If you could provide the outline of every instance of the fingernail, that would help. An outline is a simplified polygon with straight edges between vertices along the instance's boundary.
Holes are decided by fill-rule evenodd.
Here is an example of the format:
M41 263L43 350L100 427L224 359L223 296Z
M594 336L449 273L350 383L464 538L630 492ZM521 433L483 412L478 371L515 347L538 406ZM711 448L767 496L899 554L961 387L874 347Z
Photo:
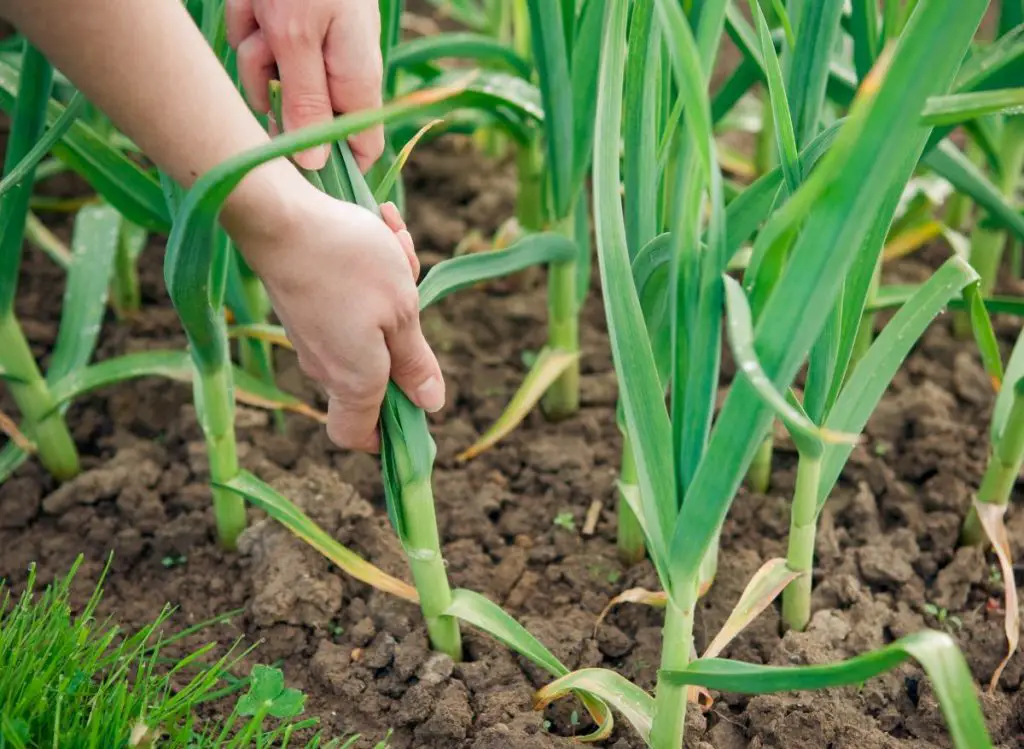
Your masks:
M310 149L298 155L297 160L302 167L309 170L319 170L325 167L329 157L330 151L328 146L325 145Z
M400 242L408 249L414 251L414 245L413 238L407 229L401 229L396 234Z
M415 392L417 402L420 407L430 413L435 413L439 411L443 408L445 399L445 389L442 380L437 377L432 376L418 387Z

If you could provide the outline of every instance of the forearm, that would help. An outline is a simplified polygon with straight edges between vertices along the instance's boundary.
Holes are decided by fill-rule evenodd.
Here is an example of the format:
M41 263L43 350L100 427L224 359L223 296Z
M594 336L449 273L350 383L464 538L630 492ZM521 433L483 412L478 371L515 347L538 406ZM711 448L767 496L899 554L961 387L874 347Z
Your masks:
M0 0L0 14L9 18L94 103L156 163L180 184L190 186L202 173L238 153L266 142L268 137L253 116L179 0ZM274 200L273 192L299 174L281 159L261 170L261 178L247 179L233 197L233 205L256 221L251 210Z

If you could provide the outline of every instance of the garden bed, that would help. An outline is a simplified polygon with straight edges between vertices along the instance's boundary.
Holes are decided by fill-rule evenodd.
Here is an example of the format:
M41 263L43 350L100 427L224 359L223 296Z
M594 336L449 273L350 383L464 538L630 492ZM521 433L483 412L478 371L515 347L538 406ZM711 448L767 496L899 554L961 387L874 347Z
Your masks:
M264 641L250 660L281 663L289 684L307 692L307 714L319 716L328 735L360 731L368 748L394 728L393 748L556 748L590 727L585 712L569 699L535 714L530 696L548 677L484 635L468 630L465 663L430 654L419 610L340 575L318 554L254 511L239 554L224 553L215 545L203 442L186 385L146 380L117 386L76 402L67 417L83 455L84 474L59 489L33 461L0 487L0 575L20 587L30 563L37 562L42 582L64 574L79 553L87 558L77 580L84 596L114 552L102 610L130 628L152 619L167 602L179 608L171 622L179 629L238 608L245 613L191 637L185 645ZM451 583L483 592L508 610L571 668L605 665L652 689L660 656L660 611L622 604L594 634L596 617L614 595L632 587L658 587L649 564L625 570L616 559L614 514L620 437L614 421L616 388L598 293L593 288L581 323L583 407L577 417L551 425L535 414L511 437L467 465L454 459L499 413L525 372L522 354L545 342L545 297L540 275L527 273L503 283L460 293L427 313L422 323L447 375L449 404L432 425L439 452L433 483ZM973 344L953 341L945 315L925 335L878 409L825 511L818 537L813 620L807 631L780 636L777 608L765 612L724 652L729 658L780 665L818 663L849 657L930 625L955 634L979 683L985 685L1005 651L1000 581L978 549L955 550L959 527L984 467L992 393ZM707 714L691 707L687 747L820 749L950 746L944 721L921 669L906 666L857 688L754 698L720 694ZM238 429L242 464L299 504L331 534L387 571L408 579L406 563L387 521L376 459L334 449L320 425L299 416L287 417L287 434L278 434L264 412L241 409ZM513 169L485 161L465 139L449 137L423 148L407 169L408 221L427 269L473 229L489 236L513 210ZM780 443L769 495L740 494L726 523L717 579L699 610L696 632L698 650L715 634L752 574L770 557L784 555L796 455ZM185 344L184 336L163 289L161 248L153 246L142 256L143 310L135 321L105 323L97 358ZM16 311L37 354L44 359L56 335L63 273L38 252L28 251ZM1024 656L1012 658L994 695L982 701L997 746L1022 747ZM279 353L280 385L324 405L289 353ZM899 263L894 277L919 281L947 252L939 247ZM640 747L640 741L621 720L607 747ZM604 506L593 536L582 536L586 512L595 500ZM1010 539L1024 539L1024 514L1010 511ZM0 408L14 411L5 393Z

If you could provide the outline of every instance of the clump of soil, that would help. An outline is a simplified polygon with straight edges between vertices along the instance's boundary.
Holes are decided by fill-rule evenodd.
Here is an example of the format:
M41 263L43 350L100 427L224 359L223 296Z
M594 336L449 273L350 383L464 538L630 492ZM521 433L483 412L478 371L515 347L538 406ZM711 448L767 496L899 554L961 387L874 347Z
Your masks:
M178 608L171 623L179 629L238 608L244 613L187 639L182 649L214 639L224 644L262 641L252 660L281 662L290 684L308 693L308 713L319 716L329 732L362 732L360 747L371 747L391 728L395 749L546 749L564 746L593 727L584 710L570 699L534 713L531 696L549 677L487 637L466 627L466 660L460 664L430 651L418 609L341 575L327 561L254 510L238 554L223 553L215 544L202 438L185 385L147 379L110 388L75 403L69 415L87 469L78 479L58 487L31 461L0 488L0 574L19 586L30 563L38 563L43 580L63 574L79 552L87 558L78 582L85 593L114 551L103 609L131 628L151 619L167 602ZM654 687L660 652L660 611L640 606L620 605L594 633L595 619L612 596L630 587L658 587L649 563L626 569L616 559L614 506L620 439L614 416L616 388L598 294L590 294L581 322L583 407L576 417L556 425L532 414L520 430L474 462L459 465L454 457L497 416L525 373L522 351L540 348L545 338L544 288L535 283L510 294L495 286L464 291L425 314L424 325L448 380L449 404L432 422L439 452L433 485L452 584L477 590L504 606L571 668L600 666L614 669L648 689ZM780 635L778 610L770 608L732 643L724 655L751 662L790 665L822 663L855 655L927 626L945 626L956 636L979 683L988 681L1003 653L1001 583L981 551L955 548L958 528L983 469L992 396L972 345L953 340L941 317L921 341L871 421L823 515L817 546L813 619L806 632ZM920 668L908 664L857 689L751 697L718 693L708 713L691 708L686 745L693 749L921 748L951 745L934 693ZM290 415L282 435L261 412L239 410L241 463L293 500L334 537L393 575L409 577L402 552L386 520L377 460L335 449L318 425ZM410 226L429 267L473 228L490 235L512 211L515 182L509 168L482 160L464 139L444 138L419 152L408 171ZM766 496L740 491L724 530L717 582L700 606L696 632L700 649L716 634L752 574L767 560L784 554L796 455L783 443L776 454L772 488ZM138 319L103 326L99 357L185 343L160 281L161 248L154 244L142 257L144 309ZM56 335L62 273L32 250L27 251L17 312L42 363ZM984 708L997 745L1019 746L1024 708L1020 690L1024 658L1016 655ZM278 360L281 386L323 406L290 354L280 353ZM577 530L595 499L604 505L594 536L585 538L554 518L569 513ZM642 744L622 720L605 746L628 749ZM939 250L897 267L909 279L939 261ZM1010 537L1024 539L1024 515L1010 512ZM942 625L929 611L946 611Z

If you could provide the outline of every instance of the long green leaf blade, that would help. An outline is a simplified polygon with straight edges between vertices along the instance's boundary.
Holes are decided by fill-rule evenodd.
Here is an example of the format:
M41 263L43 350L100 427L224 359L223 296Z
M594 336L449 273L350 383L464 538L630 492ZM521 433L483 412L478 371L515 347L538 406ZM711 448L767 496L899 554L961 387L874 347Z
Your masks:
M934 690L947 721L955 746L959 749L984 749L992 746L974 688L974 679L963 656L952 639L946 634L933 631L924 631L903 638L873 652L838 663L812 666L782 667L757 665L722 659L702 659L695 662L685 671L664 672L664 677L675 683L744 694L756 694L800 690L813 690L860 684L898 666L911 657L919 662L932 681Z
M942 266L893 317L858 364L840 393L826 421L826 426L833 430L860 434L903 361L932 320L944 309L951 299L958 297L964 288L977 279L977 274L964 259L954 256L945 262ZM852 445L835 444L827 446L823 457L819 490L819 506L823 503L837 480L852 450Z

